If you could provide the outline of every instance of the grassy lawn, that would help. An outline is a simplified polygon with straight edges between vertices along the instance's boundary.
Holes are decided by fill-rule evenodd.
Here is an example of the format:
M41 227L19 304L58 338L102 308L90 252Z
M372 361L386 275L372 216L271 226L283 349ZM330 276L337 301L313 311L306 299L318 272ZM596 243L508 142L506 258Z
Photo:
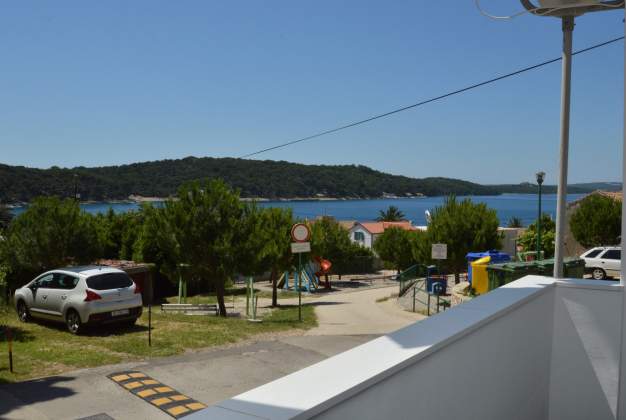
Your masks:
M225 291L225 303L227 307L232 306L233 299L238 300L245 300L246 292L246 288L230 288ZM214 293L209 293L207 294L202 294L191 296L187 298L187 303L192 304L217 304L217 299ZM297 298L299 294L295 291L278 289L278 300L282 299ZM255 294L260 298L264 298L271 299L272 295L271 291L255 289ZM178 296L174 296L166 298L167 303L178 303ZM302 297L308 296L305 292Z
M191 350L233 343L258 334L284 331L294 329L309 329L317 324L312 306L303 306L303 322L298 322L298 308L293 306L276 309L260 323L251 323L239 318L223 318L212 316L190 316L179 314L164 314L157 309L152 311L152 347L148 347L148 318L146 309L135 327L107 326L90 329L83 335L75 336L66 331L64 325L37 321L20 324L13 308L0 309L0 382L10 382L52 375L76 369L157 357L170 356ZM9 372L5 330L1 327L7 325L12 328L14 339L13 349L14 375Z

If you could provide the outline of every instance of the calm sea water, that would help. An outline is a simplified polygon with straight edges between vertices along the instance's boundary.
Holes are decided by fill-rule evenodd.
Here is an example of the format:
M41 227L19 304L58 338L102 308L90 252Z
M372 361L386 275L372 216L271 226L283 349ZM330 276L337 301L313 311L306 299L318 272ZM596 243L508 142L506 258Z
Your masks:
M277 201L259 203L263 207L292 207L295 216L301 218L312 218L324 215L332 216L341 220L358 220L363 221L376 219L379 211L391 206L396 206L416 225L426 225L425 210L432 210L443 203L445 197L427 197L429 198L406 199L345 200L329 201ZM537 214L537 196L530 194L504 194L499 196L468 196L473 202L481 202L496 210L501 224L505 226L510 217L519 217L525 225L532 223L535 219ZM110 208L117 212L124 212L138 209L140 205L133 203L99 203L95 204L82 204L81 207L86 211L92 213L106 212ZM555 217L556 209L556 194L543 194L542 199L542 207L543 211ZM567 201L573 201L583 196L582 194L570 194ZM24 208L18 208L13 211L17 214L22 212Z

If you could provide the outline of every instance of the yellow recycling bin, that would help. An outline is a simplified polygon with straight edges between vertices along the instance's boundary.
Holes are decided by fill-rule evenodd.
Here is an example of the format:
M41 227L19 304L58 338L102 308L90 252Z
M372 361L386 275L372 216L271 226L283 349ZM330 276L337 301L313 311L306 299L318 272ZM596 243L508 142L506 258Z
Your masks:
M487 266L489 265L491 258L490 256L486 256L475 261L471 263L472 269L472 287L477 294L482 294L488 292L488 281Z

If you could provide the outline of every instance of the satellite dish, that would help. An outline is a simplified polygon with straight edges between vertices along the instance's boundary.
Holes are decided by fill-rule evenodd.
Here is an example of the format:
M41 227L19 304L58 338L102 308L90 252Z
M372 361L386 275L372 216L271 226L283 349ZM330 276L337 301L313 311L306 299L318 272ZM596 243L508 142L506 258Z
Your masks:
M425 210L425 215L427 223L430 224L432 220L432 216L430 211L429 210Z
M520 0L523 6L531 13L542 16L553 16L557 17L574 16L579 16L588 12L600 11L615 8L624 8L624 0L541 0L537 0L540 6L536 6L531 0Z
M553 16L557 17L572 16L579 16L585 13L610 9L624 8L625 0L520 0L525 10L521 11L505 16L496 16L489 13L482 9L480 2L482 0L474 0L477 8L484 15L493 19L501 20L514 18L523 14L530 13L541 16Z

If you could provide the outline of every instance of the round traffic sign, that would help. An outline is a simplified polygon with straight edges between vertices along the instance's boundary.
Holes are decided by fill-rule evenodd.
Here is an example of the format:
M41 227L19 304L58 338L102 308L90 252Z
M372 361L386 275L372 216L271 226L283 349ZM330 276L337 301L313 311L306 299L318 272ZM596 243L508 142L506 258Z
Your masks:
M291 236L294 242L307 242L310 237L310 231L307 225L302 223L294 224L291 230Z

